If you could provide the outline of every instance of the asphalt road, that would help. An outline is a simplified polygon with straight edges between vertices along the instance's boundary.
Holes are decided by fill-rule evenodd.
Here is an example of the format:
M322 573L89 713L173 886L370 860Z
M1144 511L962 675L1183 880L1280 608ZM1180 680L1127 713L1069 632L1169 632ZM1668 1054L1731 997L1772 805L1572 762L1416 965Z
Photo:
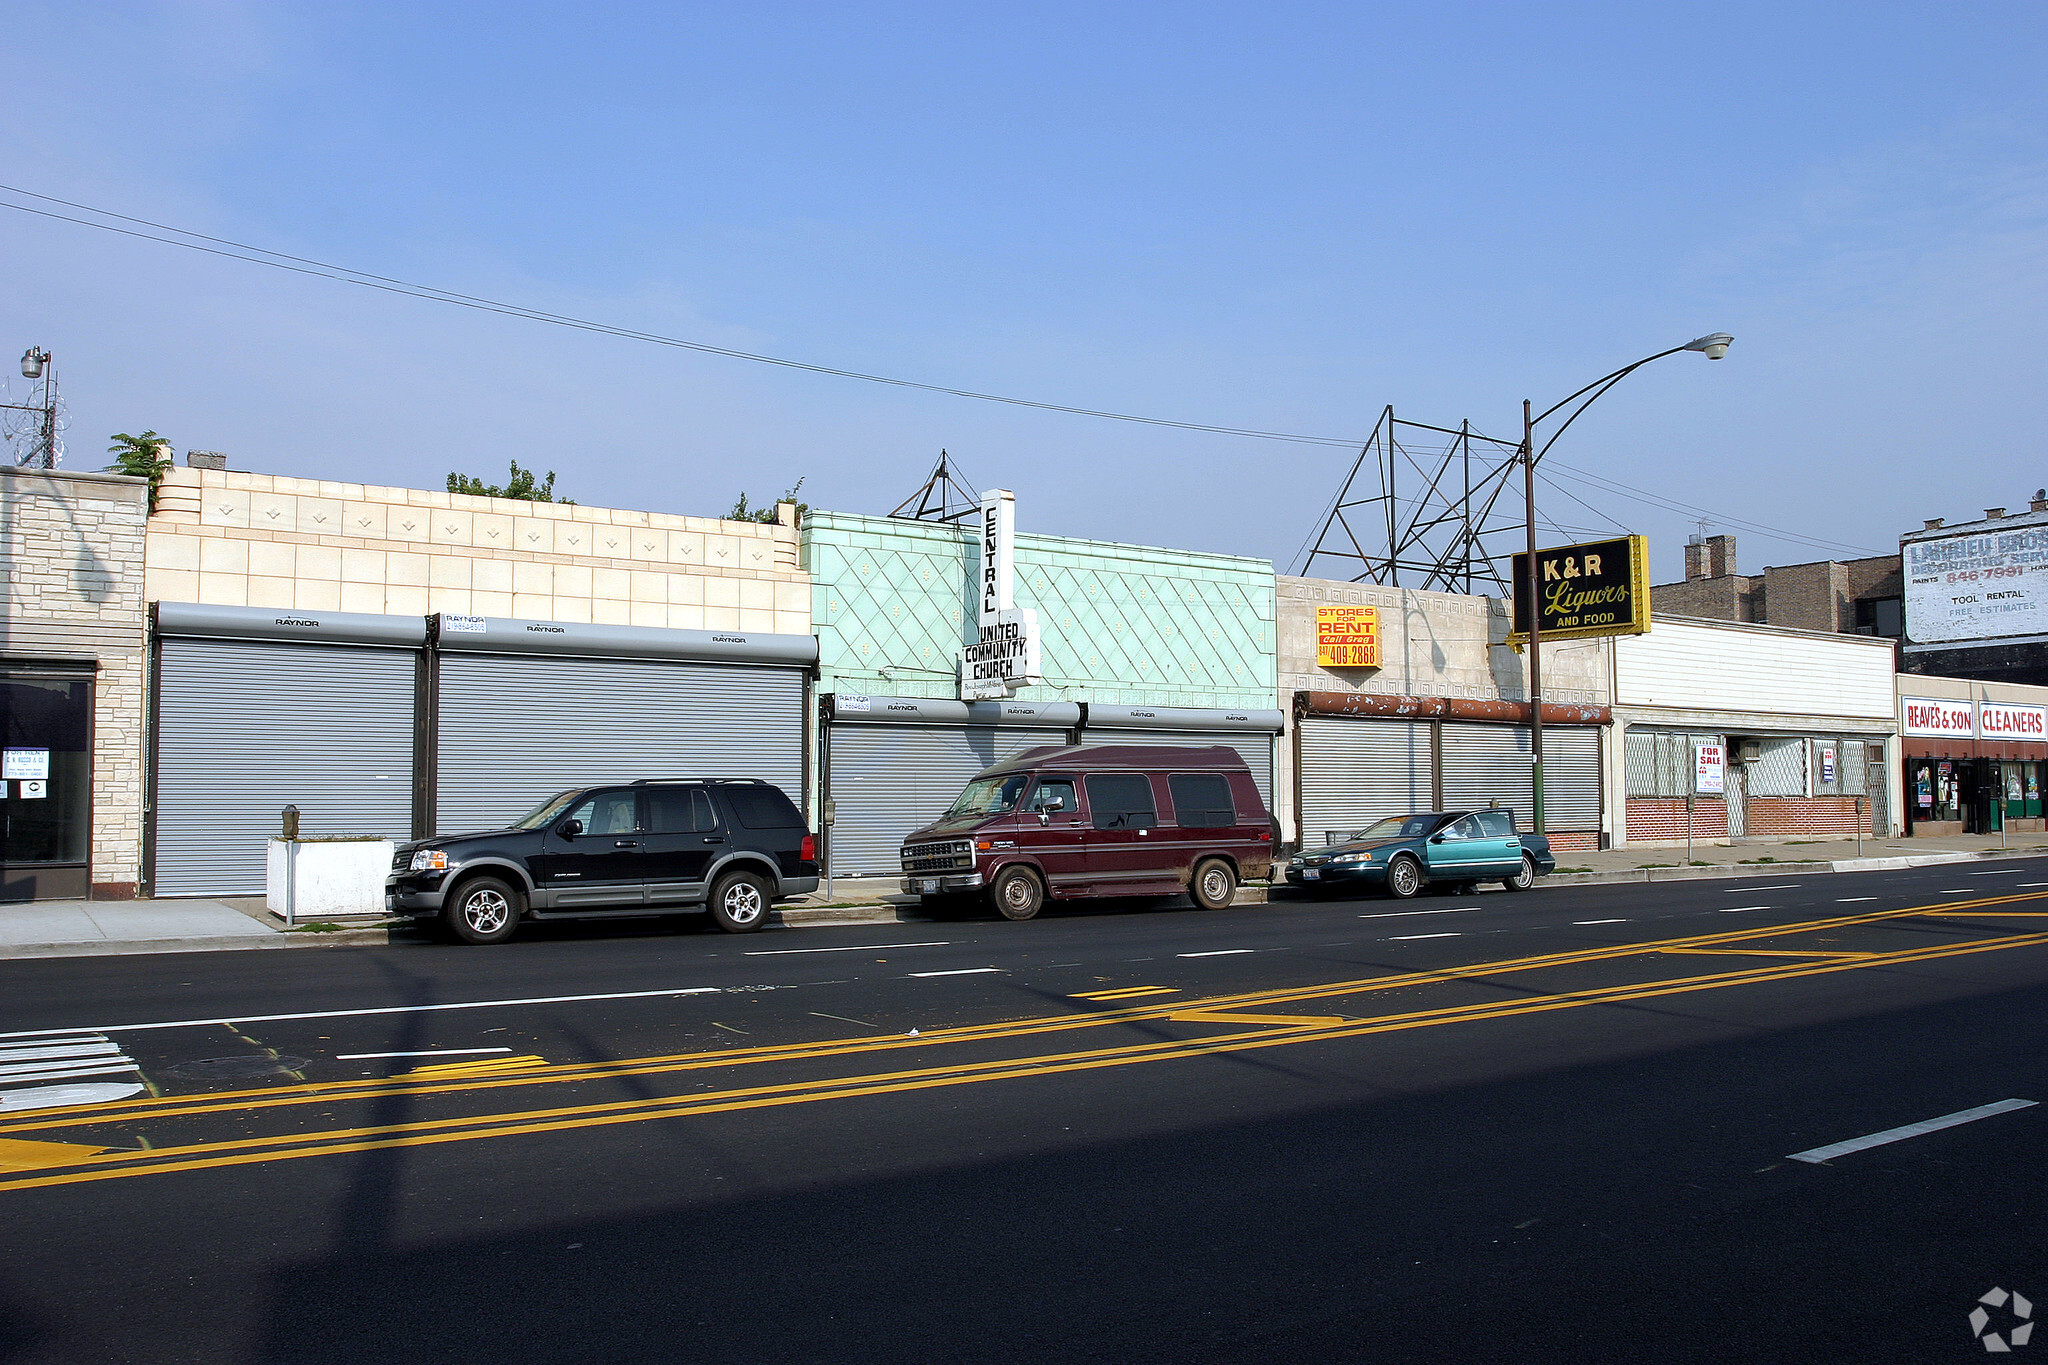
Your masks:
M0 962L0 1159L0 1360L31 1362L667 1362L1936 1361L1985 1355L1969 1314L1993 1287L2048 1299L2048 859L1897 871L1196 910L1092 907L1034 921L865 926L735 937L658 925L551 928L488 950L438 946ZM1814 1162L1794 1154L2007 1100L2044 1101ZM2010 1298L1986 1307L1985 1330L2009 1334L2027 1322ZM62 1084L71 1105L20 1108Z

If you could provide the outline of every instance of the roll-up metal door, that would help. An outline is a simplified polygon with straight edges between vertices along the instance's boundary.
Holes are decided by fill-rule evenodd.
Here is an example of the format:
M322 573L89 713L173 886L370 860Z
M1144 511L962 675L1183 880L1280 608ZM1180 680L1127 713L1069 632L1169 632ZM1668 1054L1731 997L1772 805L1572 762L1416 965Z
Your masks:
M1301 846L1318 848L1333 836L1360 829L1385 816L1429 809L1433 803L1431 741L1428 724L1408 721L1307 716L1298 721L1300 741Z
M834 722L829 735L830 788L836 816L829 838L834 875L891 874L899 873L902 838L944 813L972 776L1029 748L1066 745L1069 733L1063 729L1002 726L865 725Z
M1533 790L1529 731L1526 727L1446 722L1442 726L1442 786L1445 809L1481 809L1495 801L1514 810L1517 826L1526 831L1533 827ZM1551 830L1598 830L1600 823L1599 731L1592 727L1545 728L1546 827Z
M703 776L759 778L771 782L800 804L805 791L804 674L798 669L643 659L444 653L439 657L436 831L445 834L501 827L556 791L579 785L649 778Z
M1111 745L1165 747L1230 747L1243 758L1269 811L1272 807L1273 735L1265 733L1241 733L1212 730L1181 731L1090 727L1081 731L1081 742L1086 745Z
M154 889L157 894L261 894L265 889L267 840L280 830L280 811L288 804L298 806L304 835L370 834L404 841L411 833L417 652L405 649L166 637L160 641L154 822Z

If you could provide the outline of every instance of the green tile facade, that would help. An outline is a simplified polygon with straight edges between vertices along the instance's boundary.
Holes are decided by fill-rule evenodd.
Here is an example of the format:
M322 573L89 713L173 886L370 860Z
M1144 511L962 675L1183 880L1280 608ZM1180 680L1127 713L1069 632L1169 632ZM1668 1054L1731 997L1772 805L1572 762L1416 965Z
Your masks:
M1277 684L1274 570L1263 560L1020 533L1017 539L1017 605L1038 611L1045 683L1020 691L1017 699L1214 708L1272 708ZM936 523L812 511L802 525L802 553L813 584L813 618L821 647L822 692L957 698L957 651L974 637L973 581L977 540L971 530ZM1022 503L1019 520L1029 520L1029 503Z

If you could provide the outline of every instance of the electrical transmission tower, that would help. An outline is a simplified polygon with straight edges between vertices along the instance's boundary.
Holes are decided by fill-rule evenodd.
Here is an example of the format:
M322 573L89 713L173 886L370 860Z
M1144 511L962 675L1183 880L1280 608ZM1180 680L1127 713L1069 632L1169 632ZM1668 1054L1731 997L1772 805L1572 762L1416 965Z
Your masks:
M980 495L953 470L947 452L942 449L934 470L922 487L903 502L889 516L906 519L958 522L978 514Z

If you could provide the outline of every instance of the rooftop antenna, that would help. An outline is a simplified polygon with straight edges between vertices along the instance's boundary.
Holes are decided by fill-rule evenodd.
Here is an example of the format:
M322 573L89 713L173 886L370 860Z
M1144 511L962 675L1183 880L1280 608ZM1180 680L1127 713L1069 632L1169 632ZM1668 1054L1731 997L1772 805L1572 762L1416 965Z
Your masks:
M977 515L980 495L951 467L949 454L943 448L931 474L924 485L888 515L895 518L949 522L958 522Z

